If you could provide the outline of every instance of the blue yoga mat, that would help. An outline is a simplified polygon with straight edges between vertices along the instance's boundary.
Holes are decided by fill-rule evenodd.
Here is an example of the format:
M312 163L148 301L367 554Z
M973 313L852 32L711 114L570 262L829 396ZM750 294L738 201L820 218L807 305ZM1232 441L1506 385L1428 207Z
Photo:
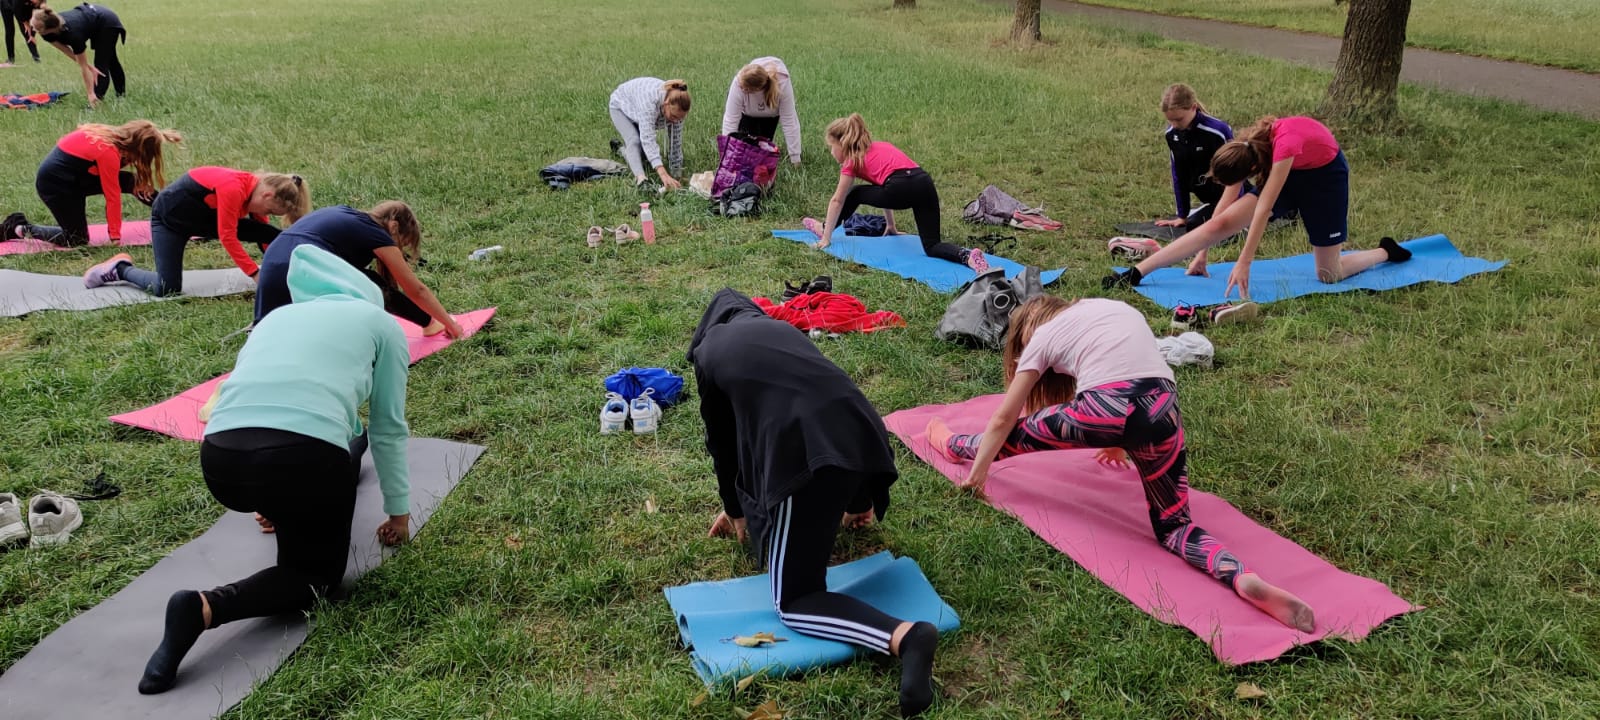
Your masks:
M785 626L776 614L768 574L667 588L663 591L676 617L684 646L690 650L694 670L709 687L761 672L778 677L845 662L868 650L851 645L803 635ZM926 621L935 624L942 634L960 627L956 612L939 597L914 560L883 552L828 569L828 589L860 599L892 616L911 621ZM731 641L736 636L752 636L759 632L769 632L788 640L756 648L741 647Z
M1498 270L1506 264L1462 255L1445 235L1433 235L1401 243L1414 253L1412 259L1403 263L1383 263L1338 283L1328 284L1316 280L1313 256L1309 253L1281 259L1256 260L1251 265L1250 300L1263 303L1317 293L1337 293L1355 290L1389 290L1425 282L1455 283L1468 276ZM1210 277L1186 276L1183 268L1162 268L1145 277L1136 291L1168 309L1183 303L1200 306L1214 305L1229 301L1224 292L1233 263L1216 263L1209 266Z
M836 230L832 242L824 252L839 258L896 274L925 284L940 293L953 293L977 275L966 266L927 256L924 252L919 237L915 235L900 235L880 237L858 237L844 235L842 230ZM810 245L817 241L816 235L807 230L773 230L774 237ZM1002 256L986 255L991 267L1004 269L1007 277L1012 277L1023 271L1023 266ZM1042 271L1041 282L1047 285L1059 278L1065 269Z

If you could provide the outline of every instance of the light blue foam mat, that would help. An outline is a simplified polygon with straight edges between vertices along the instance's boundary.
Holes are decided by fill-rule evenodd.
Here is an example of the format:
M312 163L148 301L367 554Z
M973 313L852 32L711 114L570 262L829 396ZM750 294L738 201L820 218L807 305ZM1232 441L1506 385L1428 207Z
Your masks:
M1403 263L1383 263L1338 283L1327 284L1317 280L1311 253L1278 259L1256 260L1251 264L1250 299L1260 304L1316 293L1337 293L1355 290L1389 290L1425 282L1455 283L1468 276L1502 269L1507 261L1493 262L1480 258L1464 256L1445 235L1439 234L1404 242L1402 246L1412 251L1412 259ZM1224 291L1234 263L1214 263L1209 266L1210 277L1188 276L1183 268L1162 268L1146 276L1135 290L1157 304L1170 308L1184 303L1199 306L1214 305L1229 301Z
M976 274L967 266L927 256L924 252L920 238L915 235L900 235L880 237L861 237L844 235L842 230L836 230L831 244L823 251L835 257L888 272L924 283L939 293L952 293L975 278ZM816 235L807 230L773 230L773 237L809 244L816 243ZM990 267L1004 268L1007 278L1022 273L1024 266L1008 259L986 254ZM1041 282L1047 285L1055 281L1064 272L1063 268L1041 272Z
M677 622L684 646L689 649L694 670L709 687L761 672L778 677L845 662L869 650L852 645L803 635L783 625L775 610L768 574L740 578L696 583L663 590ZM860 599L889 615L909 621L926 621L935 624L942 634L960 626L956 612L939 597L914 560L884 552L828 569L827 589ZM731 642L735 636L750 636L766 631L787 640L757 648L746 648Z

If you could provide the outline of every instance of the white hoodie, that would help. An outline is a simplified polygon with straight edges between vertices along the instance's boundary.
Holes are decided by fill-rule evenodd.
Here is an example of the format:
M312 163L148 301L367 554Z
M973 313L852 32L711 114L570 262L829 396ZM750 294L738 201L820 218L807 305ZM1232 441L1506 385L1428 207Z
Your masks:
M746 93L739 86L737 72L730 87L722 123L721 133L725 135L736 131L742 115L765 118L775 117L779 118L789 156L792 162L799 162L802 149L800 124L796 111L794 94L789 74L784 63L777 57L761 57L749 62L776 70L779 80L779 99L777 107L768 107L763 93Z

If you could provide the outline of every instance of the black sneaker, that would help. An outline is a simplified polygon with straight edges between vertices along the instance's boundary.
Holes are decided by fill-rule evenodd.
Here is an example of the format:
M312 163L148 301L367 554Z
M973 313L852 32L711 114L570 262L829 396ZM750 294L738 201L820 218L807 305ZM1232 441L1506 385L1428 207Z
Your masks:
M19 228L24 228L30 225L24 214L19 212L15 212L7 216L4 221L0 221L0 240L14 240L21 239L22 235L18 232Z
M1116 288L1129 288L1138 286L1143 277L1137 268L1129 268L1128 270L1103 277L1101 282L1102 288L1108 290Z
M611 139L609 142L609 146L613 154L621 156L621 151L624 146L620 140L616 139Z
M815 278L810 284L806 286L806 292L811 293L825 292L829 293L833 292L833 284L830 276L822 275Z
M1174 309L1171 321L1171 328L1183 332L1200 330L1205 326L1208 316L1200 307L1181 303Z
M802 294L809 292L810 283L804 280L798 281L798 283L792 284L786 280L783 283L784 288L781 294L783 300L786 302Z

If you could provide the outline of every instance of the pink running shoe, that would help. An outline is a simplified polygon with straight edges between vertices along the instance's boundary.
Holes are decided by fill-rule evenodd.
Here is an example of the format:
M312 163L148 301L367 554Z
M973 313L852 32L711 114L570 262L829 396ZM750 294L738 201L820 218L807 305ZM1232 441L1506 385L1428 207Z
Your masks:
M1158 241L1149 238L1115 237L1108 241L1108 249L1113 256L1133 261L1141 260L1160 250L1162 246Z
M1020 210L1014 212L1008 225L1022 229L1048 231L1056 231L1062 229L1062 223L1049 218L1037 211L1024 211Z
M966 265L976 273L980 275L988 271L990 267L985 257L983 250L979 248L973 248L968 251L966 261Z
M823 230L825 229L822 223L814 218L810 217L805 217L802 221L802 225L816 236L819 240L823 239Z
M93 266L86 271L83 277L85 287L89 289L97 288L107 284L122 281L116 271L121 264L132 264L132 259L130 255L125 253L119 253L104 261Z

